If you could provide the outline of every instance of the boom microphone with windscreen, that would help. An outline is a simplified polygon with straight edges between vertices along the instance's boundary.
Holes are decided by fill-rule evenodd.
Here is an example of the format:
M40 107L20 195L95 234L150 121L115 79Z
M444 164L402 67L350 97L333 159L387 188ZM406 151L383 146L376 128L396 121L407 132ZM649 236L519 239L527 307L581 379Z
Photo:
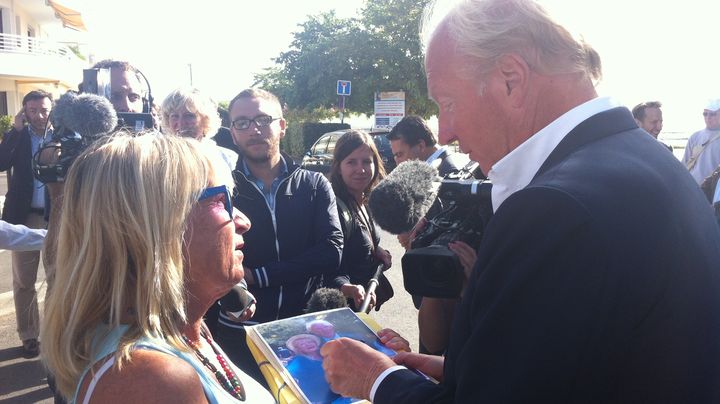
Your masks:
M410 231L421 218L425 216L435 200L440 179L437 170L423 161L405 161L399 165L382 181L371 191L368 204L376 224L384 230L396 235Z
M45 139L43 147L33 156L33 171L36 178L43 183L59 182L63 180L69 167L77 156L91 143L114 130L118 122L117 116L110 102L105 98L91 94L78 94L69 91L57 100L49 119L53 126L52 140Z

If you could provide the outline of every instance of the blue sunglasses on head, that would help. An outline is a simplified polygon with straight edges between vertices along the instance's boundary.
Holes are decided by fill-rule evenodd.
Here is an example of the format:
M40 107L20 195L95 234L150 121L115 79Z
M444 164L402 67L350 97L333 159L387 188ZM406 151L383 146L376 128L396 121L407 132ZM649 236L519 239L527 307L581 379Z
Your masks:
M199 200L203 200L214 196L220 194L224 194L225 197L224 202L224 206L229 215L232 220L233 216L233 208L230 189L227 185L219 185L221 186L210 187L205 189L200 195Z

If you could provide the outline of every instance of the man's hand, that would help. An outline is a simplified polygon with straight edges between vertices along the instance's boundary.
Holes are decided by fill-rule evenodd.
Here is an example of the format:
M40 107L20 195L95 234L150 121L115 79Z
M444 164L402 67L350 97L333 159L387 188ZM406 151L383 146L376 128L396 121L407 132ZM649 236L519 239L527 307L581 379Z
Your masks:
M14 129L19 132L23 129L25 121L25 115L24 108L23 108L15 115L14 119L13 124Z
M444 358L439 356L422 354L409 352L397 352L399 353L392 358L396 364L405 366L409 368L418 370L428 376L433 378L441 383L443 379L443 374Z
M390 252L388 250L378 247L375 251L375 257L381 262L382 262L384 267L383 270L385 270L389 269L392 265L392 256Z
M387 369L395 365L392 359L361 342L347 338L340 338L325 343L320 352L323 358L323 367L327 381L333 391L347 397L351 397L369 399L370 392L373 384L379 375Z
M365 288L361 285L357 285L348 283L344 284L340 287L340 291L348 298L352 298L356 307L359 308L362 304L365 297Z

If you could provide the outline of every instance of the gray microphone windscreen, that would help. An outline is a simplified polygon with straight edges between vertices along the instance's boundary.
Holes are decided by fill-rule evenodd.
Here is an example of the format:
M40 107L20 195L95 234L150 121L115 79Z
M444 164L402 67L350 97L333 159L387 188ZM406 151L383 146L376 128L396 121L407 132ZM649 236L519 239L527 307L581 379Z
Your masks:
M369 207L378 226L392 234L398 234L410 231L421 218L425 216L435 200L437 193L437 188L434 183L438 180L438 171L423 161L406 161L397 166L392 172L371 191L368 203Z
M56 102L52 112L53 118L51 121L55 128L63 128L71 130L79 134L80 136L92 139L107 134L116 128L117 124L117 115L109 100L103 97L88 93L76 94L68 92L59 98Z

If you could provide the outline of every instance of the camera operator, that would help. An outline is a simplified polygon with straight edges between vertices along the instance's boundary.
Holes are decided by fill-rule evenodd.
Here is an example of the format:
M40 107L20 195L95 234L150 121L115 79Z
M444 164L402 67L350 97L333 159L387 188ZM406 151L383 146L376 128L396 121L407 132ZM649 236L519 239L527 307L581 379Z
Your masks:
M665 148L638 127L628 109L609 98L598 97L595 86L601 75L600 56L593 48L558 22L535 0L470 0L454 5L430 33L425 61L429 93L440 109L440 141L449 142L457 138L492 181L492 216L484 234L476 263L457 310L446 355L442 357L402 352L390 359L351 339L328 341L321 350L324 370L332 390L341 395L368 399L374 403L579 402L717 402L720 395L720 234L711 209L692 176ZM439 381L437 385L405 367L416 369Z
M460 153L452 153L447 146L438 146L436 137L423 119L418 116L410 115L405 117L396 124L387 136L390 144L396 164L411 160L417 160L424 161L437 169L440 176L444 176L452 172L457 172L469 162L468 155ZM418 310L419 344L419 352L441 355L445 349L457 299L425 298L421 296L412 295L413 303ZM449 243L448 247L457 254L467 271L471 270L475 257L475 250L467 244L461 241ZM415 234L425 227L427 221L424 217L411 231L402 233L397 236L399 242L405 249L409 249ZM438 214L442 209L440 202L435 202L425 217L431 218Z
M110 69L110 85L111 91L108 98L118 113L126 112L137 113L151 113L152 109L148 91L143 89L142 80L139 70L126 61L107 59L98 62L93 65L92 69ZM81 89L81 91L86 91L86 89Z

